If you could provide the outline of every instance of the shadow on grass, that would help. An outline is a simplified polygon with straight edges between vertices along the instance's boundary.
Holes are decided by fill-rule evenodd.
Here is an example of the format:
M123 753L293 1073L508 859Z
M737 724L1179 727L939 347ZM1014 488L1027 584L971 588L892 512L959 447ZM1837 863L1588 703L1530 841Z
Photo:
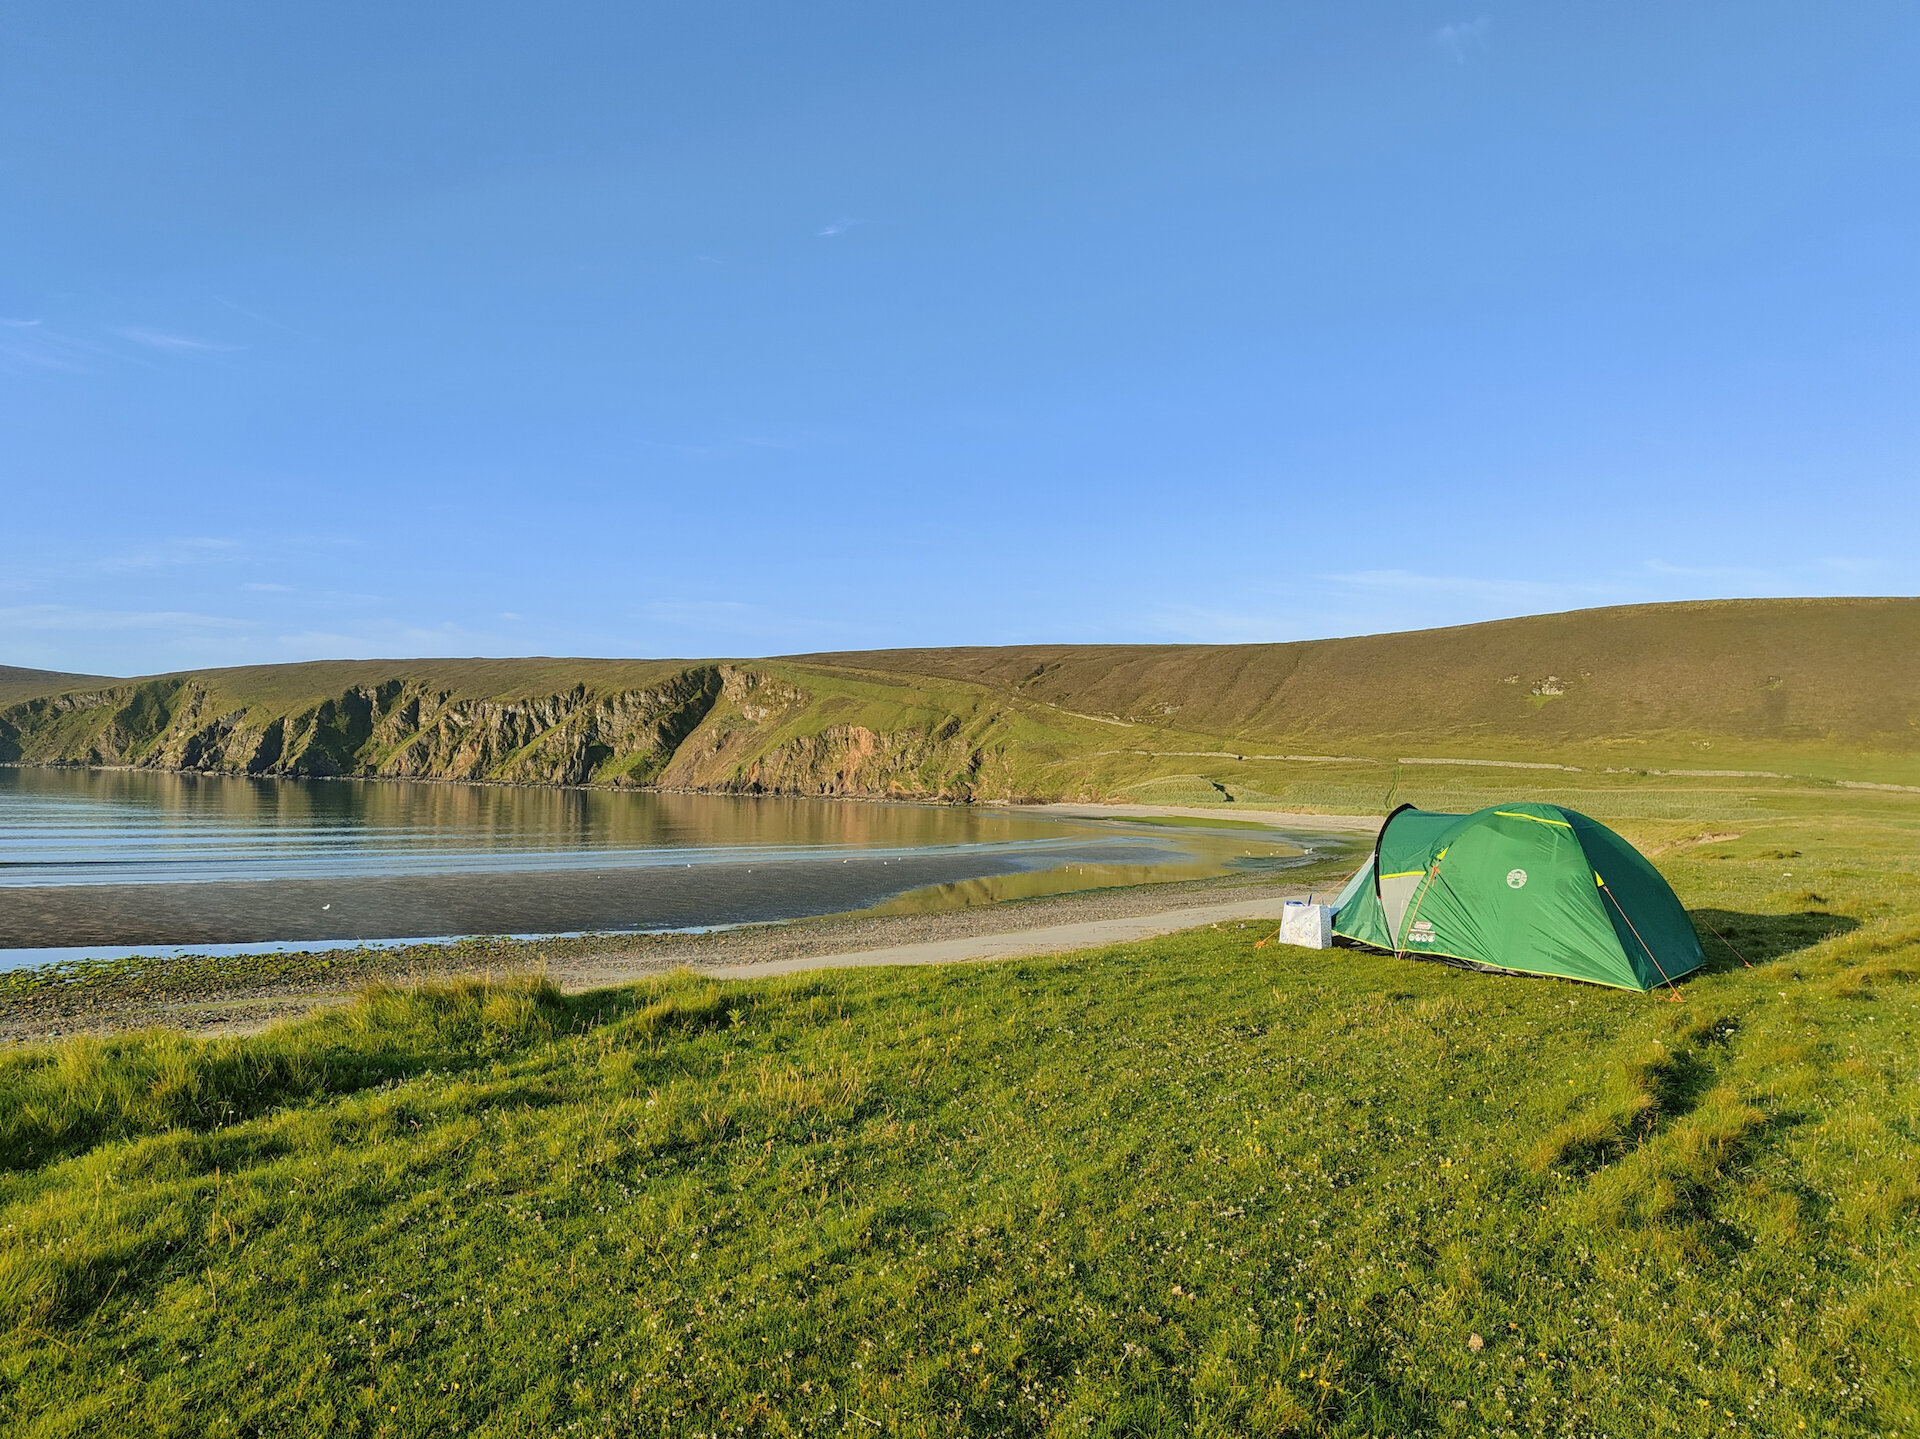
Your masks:
M1756 914L1714 909L1700 909L1689 911L1707 959L1702 973L1720 973L1742 968L1744 963L1757 966L1783 960L1830 939L1853 932L1860 927L1860 920L1819 910L1782 914Z

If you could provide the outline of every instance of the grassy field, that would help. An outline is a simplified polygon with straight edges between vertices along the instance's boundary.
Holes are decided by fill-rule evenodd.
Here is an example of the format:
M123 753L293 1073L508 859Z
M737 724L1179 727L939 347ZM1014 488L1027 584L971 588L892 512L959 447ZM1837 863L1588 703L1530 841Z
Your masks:
M1751 969L1706 932L1712 963L1674 1002L1566 984L1490 977L1342 951L1253 950L1257 930L1222 929L1039 962L815 975L721 987L686 978L569 999L535 983L372 992L351 1008L251 1039L197 1042L163 1034L8 1053L0 1066L0 1421L20 1434L1722 1434L1902 1434L1920 1431L1920 906L1909 887L1920 809L1911 796L1780 787L1767 791L1612 791L1612 812Z

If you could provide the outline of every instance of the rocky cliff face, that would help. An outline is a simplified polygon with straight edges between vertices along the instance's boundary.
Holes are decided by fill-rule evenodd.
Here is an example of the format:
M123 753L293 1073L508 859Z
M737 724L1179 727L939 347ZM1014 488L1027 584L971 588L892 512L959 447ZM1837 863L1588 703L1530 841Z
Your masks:
M838 724L767 747L755 748L753 735L716 727L709 741L711 749L692 747L669 773L667 782L680 787L754 793L797 794L846 797L932 797L954 801L973 800L980 755L959 732L959 721L951 719L932 731L878 732L857 724Z
M948 715L890 732L854 723L810 723L812 695L788 680L743 666L701 664L648 688L598 692L581 685L563 693L505 699L458 697L398 676L280 711L229 704L197 677L172 678L35 699L0 710L0 762L132 767L263 776L353 776L563 785L648 786L725 792L967 800L997 789L991 777L1007 767Z

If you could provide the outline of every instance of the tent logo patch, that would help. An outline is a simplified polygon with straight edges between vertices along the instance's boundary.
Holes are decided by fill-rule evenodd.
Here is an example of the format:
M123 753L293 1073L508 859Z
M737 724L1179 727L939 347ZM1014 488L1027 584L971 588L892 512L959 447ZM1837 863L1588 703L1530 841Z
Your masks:
M1509 887L1520 890L1527 882L1528 878L1527 871L1517 868L1510 871L1506 876L1506 882Z
M1436 937L1434 933L1432 923L1428 921L1416 921L1412 926L1407 936L1407 943L1432 943Z

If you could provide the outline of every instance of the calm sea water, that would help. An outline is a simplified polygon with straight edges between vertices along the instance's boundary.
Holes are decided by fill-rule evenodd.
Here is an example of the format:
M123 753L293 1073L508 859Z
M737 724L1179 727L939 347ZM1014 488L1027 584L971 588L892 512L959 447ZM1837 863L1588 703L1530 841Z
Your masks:
M0 968L91 954L378 941L462 935L642 931L747 923L891 905L916 909L1019 893L1280 867L1303 862L1303 846L1261 834L1044 819L988 809L852 802L353 781L293 781L109 771L0 768Z

